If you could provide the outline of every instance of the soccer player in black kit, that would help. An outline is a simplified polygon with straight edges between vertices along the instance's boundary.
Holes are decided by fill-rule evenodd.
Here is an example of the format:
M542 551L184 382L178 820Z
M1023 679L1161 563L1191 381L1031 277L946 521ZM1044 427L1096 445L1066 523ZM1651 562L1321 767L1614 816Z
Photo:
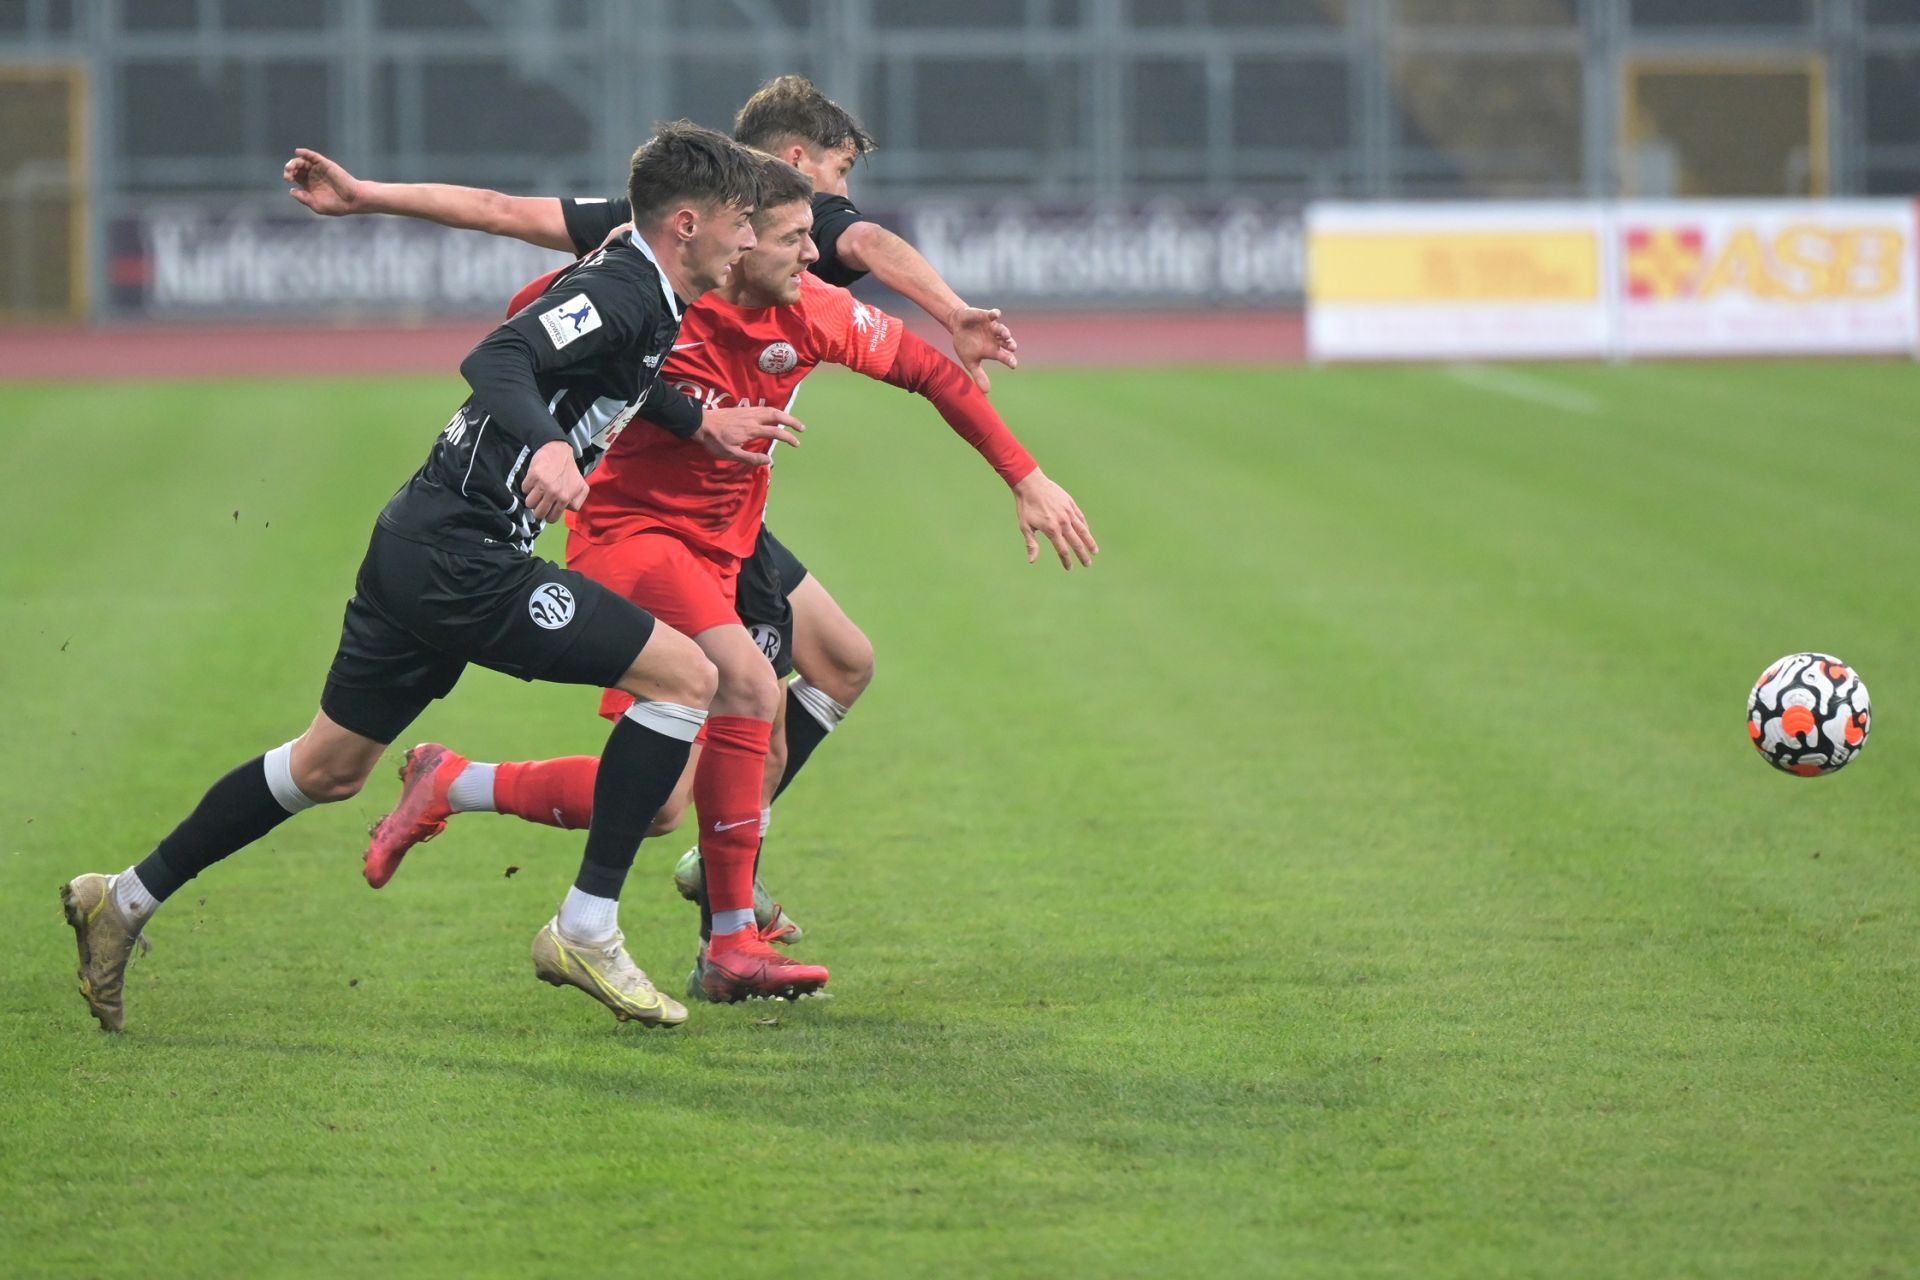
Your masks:
M658 993L626 952L616 916L620 891L648 825L678 779L715 688L715 669L693 642L602 585L530 554L541 527L584 502L587 471L638 411L649 420L635 429L667 429L736 459L745 438L793 439L786 414L766 409L708 411L656 380L687 303L723 282L733 262L751 247L757 161L725 136L684 122L664 127L633 156L628 189L637 229L562 273L547 292L483 340L461 365L472 393L438 437L426 462L379 513L315 718L302 736L232 769L148 856L118 875L85 874L62 886L62 902L78 942L80 989L104 1030L122 1029L124 969L150 915L195 876L307 808L356 795L386 747L434 700L448 694L470 661L524 679L626 689L638 701L607 738L581 869L558 913L534 938L536 976L585 990L617 1015L651 1026L684 1022L686 1008Z

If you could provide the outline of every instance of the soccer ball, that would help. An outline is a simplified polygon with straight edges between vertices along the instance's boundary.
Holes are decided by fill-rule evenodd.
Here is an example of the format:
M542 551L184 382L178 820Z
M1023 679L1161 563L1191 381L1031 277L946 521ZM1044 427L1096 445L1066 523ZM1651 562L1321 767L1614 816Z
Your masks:
M1868 693L1856 670L1830 655L1812 652L1789 655L1772 664L1754 685L1748 701L1748 725L1752 744L1773 767L1803 777L1822 776L1839 770L1864 749L1870 727L1871 709Z

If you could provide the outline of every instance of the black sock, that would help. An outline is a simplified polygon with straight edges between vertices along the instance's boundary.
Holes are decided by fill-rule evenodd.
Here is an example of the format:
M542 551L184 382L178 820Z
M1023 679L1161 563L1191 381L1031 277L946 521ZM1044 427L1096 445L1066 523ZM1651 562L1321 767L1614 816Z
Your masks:
M204 869L260 838L293 815L272 793L267 780L265 755L236 767L211 787L194 810L135 868L140 881L154 898L163 902Z
M815 749L828 736L829 729L819 721L797 696L793 686L789 685L787 691L787 709L784 728L787 755L785 768L774 795L776 799L789 786Z
M692 742L663 733L624 715L615 725L601 756L593 792L593 810L583 861L574 885L583 893L606 898L618 898L639 847L655 815L668 800L688 758Z

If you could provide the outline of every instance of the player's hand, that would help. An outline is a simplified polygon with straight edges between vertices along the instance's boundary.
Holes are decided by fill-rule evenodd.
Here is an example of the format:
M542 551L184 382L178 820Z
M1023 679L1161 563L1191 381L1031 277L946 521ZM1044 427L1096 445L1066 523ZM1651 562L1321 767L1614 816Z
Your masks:
M755 440L776 440L798 448L799 440L795 433L805 431L805 424L783 411L769 407L739 406L734 408L705 410L700 428L692 438L714 456L758 466L770 465L770 452L752 451L742 446Z
M1083 566L1090 566L1099 549L1086 520L1069 493L1036 469L1014 487L1016 514L1026 546L1028 563L1035 563L1040 553L1035 533L1043 534L1052 545L1064 569L1071 570L1075 556Z
M1009 329L1001 322L1001 311L962 306L955 309L947 321L957 359L983 394L991 391L991 380L981 366L983 360L995 360L1014 370L1018 368L1017 345Z
M551 523L560 519L566 511L581 509L588 494L588 486L577 465L572 446L564 441L552 441L537 450L530 461L521 486L528 510L543 522Z
M316 213L328 216L338 216L356 212L360 199L359 184L352 174L319 152L304 148L298 148L283 169L283 179L291 185L289 193L294 199Z

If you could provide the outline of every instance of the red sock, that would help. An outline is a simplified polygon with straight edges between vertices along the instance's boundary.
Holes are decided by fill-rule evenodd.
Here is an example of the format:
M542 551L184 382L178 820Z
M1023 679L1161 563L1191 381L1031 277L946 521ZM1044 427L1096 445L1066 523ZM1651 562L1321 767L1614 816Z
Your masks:
M576 756L540 761L497 764L493 782L496 811L537 823L573 830L590 827L593 795L599 760L592 756Z
M753 909L753 865L760 838L761 790L772 725L769 721L739 716L710 715L705 724L706 741L694 777L694 798L700 821L699 840L709 906L713 912Z

